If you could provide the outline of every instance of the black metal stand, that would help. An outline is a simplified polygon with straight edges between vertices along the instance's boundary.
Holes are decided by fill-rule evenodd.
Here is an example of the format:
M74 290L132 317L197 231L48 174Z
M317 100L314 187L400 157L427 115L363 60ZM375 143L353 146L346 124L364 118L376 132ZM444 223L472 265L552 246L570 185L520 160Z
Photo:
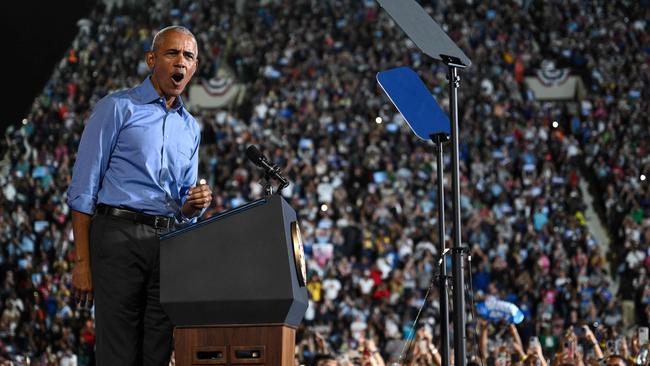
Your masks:
M447 65L450 95L451 132L452 142L452 185L453 207L453 271L452 275L454 303L454 333L455 366L467 366L465 328L466 324L465 311L463 264L464 260L464 250L462 245L461 230L459 168L459 126L457 93L459 85L458 69L468 68L472 62L435 21L431 18L416 0L377 0L399 26L423 53L436 60L440 60Z
M444 174L443 143L450 138L445 132L429 136L435 144L437 148L436 158L437 162L438 215L439 237L439 250L440 254L438 263L439 271L437 278L432 278L425 294L423 302L418 311L413 323L413 333L415 330L423 309L427 305L430 292L437 280L440 293L440 307L441 317L440 321L441 341L441 366L450 366L449 330L448 294L446 266L445 259L447 252L445 245L445 233ZM408 341L404 344L397 364L402 365L405 360L405 356L410 353L413 340L413 334L410 334Z
M443 170L444 166L443 151L443 143L449 140L448 134L437 134L430 137L436 145L437 149L436 161L437 165L438 214L439 248L439 268L438 283L440 302L440 323L441 341L440 345L441 359L441 366L450 366L449 322L449 300L447 282L446 258L445 233L445 212L444 189L444 177Z
M280 182L278 186L275 190L271 182L276 177L272 176L272 172L267 172L263 179L263 183L265 194L266 196L270 196L274 194L278 194L285 188L289 185L288 181L283 177L279 176L283 179L282 180L276 179Z
M448 66L448 75L450 95L450 100L452 156L452 185L453 207L453 246L452 250L453 260L452 276L454 307L454 350L455 366L466 366L466 325L465 302L464 271L464 249L462 245L461 228L459 170L459 138L458 93L460 79L457 69L466 67L458 58L442 55L443 62Z

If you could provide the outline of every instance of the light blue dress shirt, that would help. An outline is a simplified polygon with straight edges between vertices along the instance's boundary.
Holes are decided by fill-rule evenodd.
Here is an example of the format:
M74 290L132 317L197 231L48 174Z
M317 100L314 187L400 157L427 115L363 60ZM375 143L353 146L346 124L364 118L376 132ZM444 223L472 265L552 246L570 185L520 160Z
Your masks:
M180 211L190 188L196 185L198 166L198 149L200 141L200 130L198 124L185 108L181 98L177 98L173 107L167 110L164 100L157 93L149 78L135 88L113 93L103 98L96 104L83 132L75 162L67 200L69 206L74 210L93 215L97 204L101 203L112 206L126 208L152 215L173 216L179 221L186 221Z

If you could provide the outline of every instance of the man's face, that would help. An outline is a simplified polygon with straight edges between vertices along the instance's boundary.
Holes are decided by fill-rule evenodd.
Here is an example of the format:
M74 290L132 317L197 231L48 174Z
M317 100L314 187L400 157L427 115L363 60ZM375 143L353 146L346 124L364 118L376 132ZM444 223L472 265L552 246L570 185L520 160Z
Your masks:
M146 59L148 66L152 72L151 80L157 92L167 99L173 97L178 97L183 91L196 70L198 60L197 57L197 45L195 40L191 35L174 30L163 33L158 37L157 42L154 46L154 51L147 53Z

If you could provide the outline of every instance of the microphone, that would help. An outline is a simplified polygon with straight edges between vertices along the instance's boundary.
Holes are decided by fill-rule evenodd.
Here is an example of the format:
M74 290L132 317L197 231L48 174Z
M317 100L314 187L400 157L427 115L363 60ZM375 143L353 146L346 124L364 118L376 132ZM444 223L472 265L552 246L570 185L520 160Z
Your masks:
M281 190L290 184L287 179L280 174L280 168L275 165L272 165L267 159L259 150L256 146L250 145L246 151L246 155L251 162L260 167L264 170L267 177L273 177L281 183L279 190Z

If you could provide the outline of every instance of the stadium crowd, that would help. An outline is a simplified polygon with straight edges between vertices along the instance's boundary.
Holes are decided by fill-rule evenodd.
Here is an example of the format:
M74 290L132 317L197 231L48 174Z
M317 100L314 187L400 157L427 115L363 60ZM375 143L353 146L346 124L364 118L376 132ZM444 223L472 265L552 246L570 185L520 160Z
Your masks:
M650 288L648 275L650 269L650 186L647 181L650 177L650 152L649 147L650 127L646 113L649 107L647 99L650 76L650 48L648 44L647 20L648 10L639 19L629 18L623 13L599 24L594 19L591 32L600 32L597 38L600 46L584 50L593 65L587 72L591 80L591 97L581 103L580 113L570 117L570 129L584 148L585 166L597 196L603 222L609 227L614 244L610 253L617 268L612 273L620 278L622 302L628 309L647 322L650 311ZM610 58L606 57L607 50L618 50L616 57L627 61L625 67L618 65ZM624 33L626 41L619 41Z
M70 268L75 249L65 196L78 143L92 105L107 93L138 84L148 74L143 56L156 29L169 24L186 25L199 38L200 78L211 78L219 67L230 68L247 90L240 104L217 110L193 110L202 127L200 174L214 187L215 199L205 218L262 196L259 172L245 161L245 147L259 144L293 182L283 193L300 216L308 260L310 305L297 338L296 363L326 365L395 363L407 339L413 338L410 365L438 364L438 294L435 285L416 328L412 322L438 269L436 165L432 145L416 139L375 83L376 72L404 64L416 69L441 105L448 106L446 67L423 56L374 1L220 1L156 1L141 9L97 9L79 24L79 33L26 118L6 131L0 146L0 279L1 283L0 364L93 365L94 332L91 311L70 305ZM423 4L474 62L461 76L461 175L462 237L471 254L472 291L468 303L468 338L470 361L490 365L566 363L617 362L649 363L636 329L649 326L650 308L650 187L639 177L649 169L647 110L650 57L647 2L481 1L451 2L433 1ZM539 103L525 86L522 78L547 59L554 59L584 77L589 95L574 108L559 102ZM580 179L589 178L613 239L610 250L604 249L588 229ZM473 305L491 296L516 304L526 316L518 326L488 321L473 314Z

